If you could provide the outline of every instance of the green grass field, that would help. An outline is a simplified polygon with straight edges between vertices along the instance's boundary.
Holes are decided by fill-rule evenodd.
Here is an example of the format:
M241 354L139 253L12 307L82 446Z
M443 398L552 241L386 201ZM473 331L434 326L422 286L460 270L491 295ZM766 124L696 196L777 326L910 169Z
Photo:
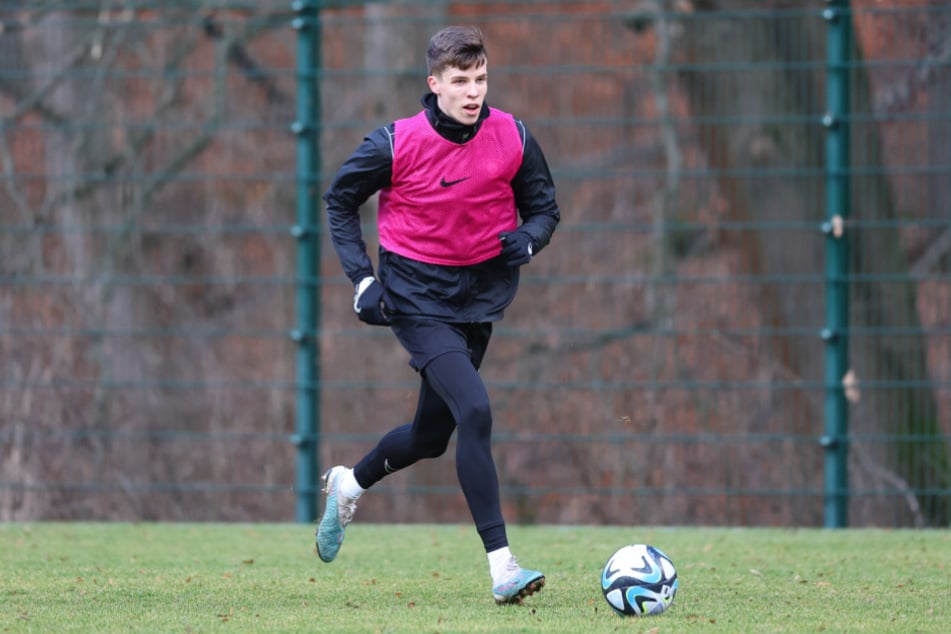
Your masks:
M798 632L951 632L951 531L821 530L581 527L509 527L509 538L522 563L546 572L547 587L520 606L496 606L492 600L486 562L473 528L447 525L352 525L338 560L326 565L315 556L311 526L288 524L159 524L17 523L0 525L0 632L475 632ZM681 586L671 609L659 617L623 618L612 613L597 585L602 565L616 548L634 542L650 543L664 550L676 563Z

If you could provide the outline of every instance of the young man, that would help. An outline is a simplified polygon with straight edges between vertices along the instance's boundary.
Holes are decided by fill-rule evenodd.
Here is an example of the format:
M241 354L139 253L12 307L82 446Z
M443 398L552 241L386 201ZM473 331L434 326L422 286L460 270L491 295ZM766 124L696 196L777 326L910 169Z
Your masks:
M510 551L500 505L498 480L491 452L492 419L488 394L478 372L495 323L515 296L520 270L547 244L560 218L550 171L540 147L521 121L484 103L487 90L487 54L479 28L451 26L435 34L429 42L427 60L429 93L422 98L423 111L373 131L342 166L324 197L332 239L344 272L355 286L354 310L366 324L389 326L410 356L410 364L422 378L413 422L392 429L351 469L337 465L324 474L326 505L316 534L317 552L325 563L335 559L361 493L389 474L444 453L454 431L458 430L456 461L458 479L488 557L494 597L498 603L518 603L544 586L543 573L521 568ZM380 244L377 279L361 233L359 207L379 191L378 227Z

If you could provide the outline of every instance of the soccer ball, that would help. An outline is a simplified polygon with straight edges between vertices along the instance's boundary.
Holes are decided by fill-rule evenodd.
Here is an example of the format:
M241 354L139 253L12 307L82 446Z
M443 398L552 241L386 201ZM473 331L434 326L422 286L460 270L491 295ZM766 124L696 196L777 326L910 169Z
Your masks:
M628 616L644 616L660 614L672 605L678 586L677 573L672 561L665 554L655 547L644 544L634 544L625 546L614 553L605 564L601 576L601 587L605 598L616 614Z

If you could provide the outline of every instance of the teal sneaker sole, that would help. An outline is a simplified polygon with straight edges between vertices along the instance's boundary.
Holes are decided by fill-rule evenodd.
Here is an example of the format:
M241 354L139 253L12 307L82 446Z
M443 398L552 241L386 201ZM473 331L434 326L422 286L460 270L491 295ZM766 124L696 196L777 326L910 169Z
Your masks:
M344 536L344 529L339 520L338 505L338 495L335 476L331 477L332 469L325 474L327 497L324 511L316 533L316 547L319 558L326 563L332 562L336 557L342 544Z
M524 598L541 591L545 584L545 577L541 572L528 570L523 569L519 576L510 582L493 588L493 595L496 603L500 605L507 604L521 604Z

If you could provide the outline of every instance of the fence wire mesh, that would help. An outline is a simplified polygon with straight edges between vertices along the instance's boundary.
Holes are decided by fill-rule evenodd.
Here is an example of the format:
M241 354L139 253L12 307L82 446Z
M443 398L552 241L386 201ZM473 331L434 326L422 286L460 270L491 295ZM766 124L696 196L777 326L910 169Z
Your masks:
M833 385L848 399L849 518L852 525L947 525L951 397L951 9L944 2L849 2L855 54L847 63L851 110L837 124L849 126L850 206L831 229L826 223L827 2L629 1L594 2L317 3L322 64L311 75L321 97L319 189L369 130L420 109L428 35L449 23L476 23L486 35L490 59L489 103L522 117L544 148L556 181L563 220L550 246L525 271L519 297L497 329L483 371L493 399L495 457L509 522L807 526L823 523L827 248L830 230L849 240L847 273L849 373ZM352 313L352 290L323 234L319 278L300 281L295 271L295 100L300 89L291 3L0 3L0 519L288 520L294 508L295 312L299 282L319 290L319 462L352 464L385 431L413 415L417 379L391 333L361 326ZM450 453L385 479L360 507L364 521L468 521ZM374 200L364 214L372 254Z

